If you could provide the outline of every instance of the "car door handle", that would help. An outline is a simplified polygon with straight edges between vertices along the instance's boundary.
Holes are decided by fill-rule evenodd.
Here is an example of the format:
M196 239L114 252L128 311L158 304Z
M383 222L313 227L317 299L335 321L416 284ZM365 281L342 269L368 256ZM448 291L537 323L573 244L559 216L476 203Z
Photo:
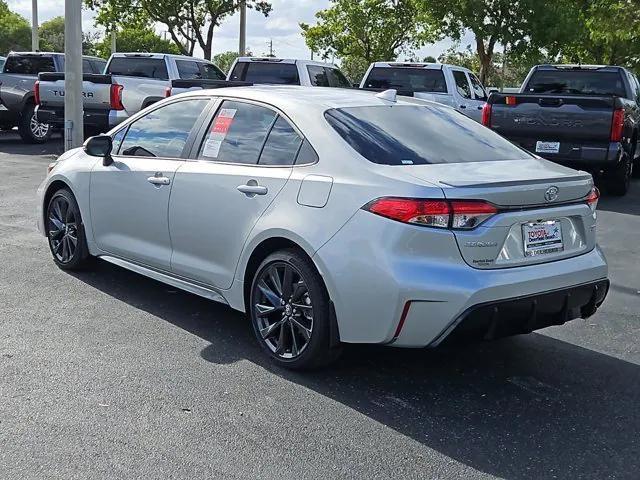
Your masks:
M151 176L153 177L148 177L148 182L156 186L170 185L170 180L168 177L160 176Z
M237 190L249 196L260 195L266 195L268 192L268 188L257 184L247 184L243 185L237 186Z

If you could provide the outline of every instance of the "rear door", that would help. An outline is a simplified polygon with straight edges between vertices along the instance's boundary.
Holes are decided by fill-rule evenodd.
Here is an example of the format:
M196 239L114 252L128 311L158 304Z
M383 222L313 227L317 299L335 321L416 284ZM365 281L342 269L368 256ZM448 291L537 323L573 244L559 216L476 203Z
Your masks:
M114 135L113 165L105 166L98 162L91 174L90 205L94 238L100 249L111 254L131 261L162 270L170 270L171 246L167 216L170 196L176 170L184 163L183 157L192 140L194 127L210 101L205 98L189 98L164 105L151 111Z
M177 173L171 197L169 220L173 249L171 266L174 273L221 289L228 289L232 284L236 267L244 244L252 228L287 182L303 138L282 115L269 107L250 102L223 100L210 123L206 124L192 150L192 160L184 164Z

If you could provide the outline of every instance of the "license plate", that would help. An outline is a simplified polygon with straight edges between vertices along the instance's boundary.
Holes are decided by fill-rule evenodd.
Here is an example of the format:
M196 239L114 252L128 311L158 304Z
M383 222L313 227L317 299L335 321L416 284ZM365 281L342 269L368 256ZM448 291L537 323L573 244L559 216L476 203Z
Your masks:
M559 153L560 147L560 142L537 141L536 144L536 153Z
M524 252L527 257L543 255L561 251L564 249L562 235L561 222L557 220L552 221L524 223L522 227L524 243Z

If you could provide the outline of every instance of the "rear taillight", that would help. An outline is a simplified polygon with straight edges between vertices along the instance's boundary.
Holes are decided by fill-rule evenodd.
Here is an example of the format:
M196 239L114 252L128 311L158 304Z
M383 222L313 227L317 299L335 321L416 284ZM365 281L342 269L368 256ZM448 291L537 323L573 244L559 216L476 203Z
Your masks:
M40 105L40 84L38 79L34 84L34 100L36 105Z
M507 96L506 98L505 96L505 101L506 105L513 106L514 106L517 104L517 100L515 96Z
M166 87L164 91L164 97L167 98L171 96L172 91L171 87Z
M492 216L498 213L498 209L493 205L485 201L467 200L455 200L419 199L388 197L384 197L373 201L363 207L366 210L375 214L401 222L438 228L463 229L472 229L479 225Z
M113 110L124 110L124 107L122 103L122 94L123 86L118 84L112 84L110 88L110 108Z
M589 206L592 211L595 212L597 207L598 202L600 197L600 192L598 188L594 186L589 194L586 199L586 202Z
M624 127L624 117L625 112L623 108L619 108L614 110L613 114L611 130L611 136L610 138L611 142L619 142L622 140Z
M485 103L482 110L482 117L481 121L482 125L487 126L485 127L490 127L492 108L491 104L487 103Z

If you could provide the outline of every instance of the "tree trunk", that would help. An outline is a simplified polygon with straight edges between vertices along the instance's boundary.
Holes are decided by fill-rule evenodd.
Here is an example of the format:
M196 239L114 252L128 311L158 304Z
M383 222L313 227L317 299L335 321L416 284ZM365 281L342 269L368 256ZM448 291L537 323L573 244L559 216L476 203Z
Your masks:
M493 57L496 40L493 36L489 38L489 43L485 46L484 38L476 33L476 38L477 52L480 62L479 80L484 85L486 85L490 71Z

